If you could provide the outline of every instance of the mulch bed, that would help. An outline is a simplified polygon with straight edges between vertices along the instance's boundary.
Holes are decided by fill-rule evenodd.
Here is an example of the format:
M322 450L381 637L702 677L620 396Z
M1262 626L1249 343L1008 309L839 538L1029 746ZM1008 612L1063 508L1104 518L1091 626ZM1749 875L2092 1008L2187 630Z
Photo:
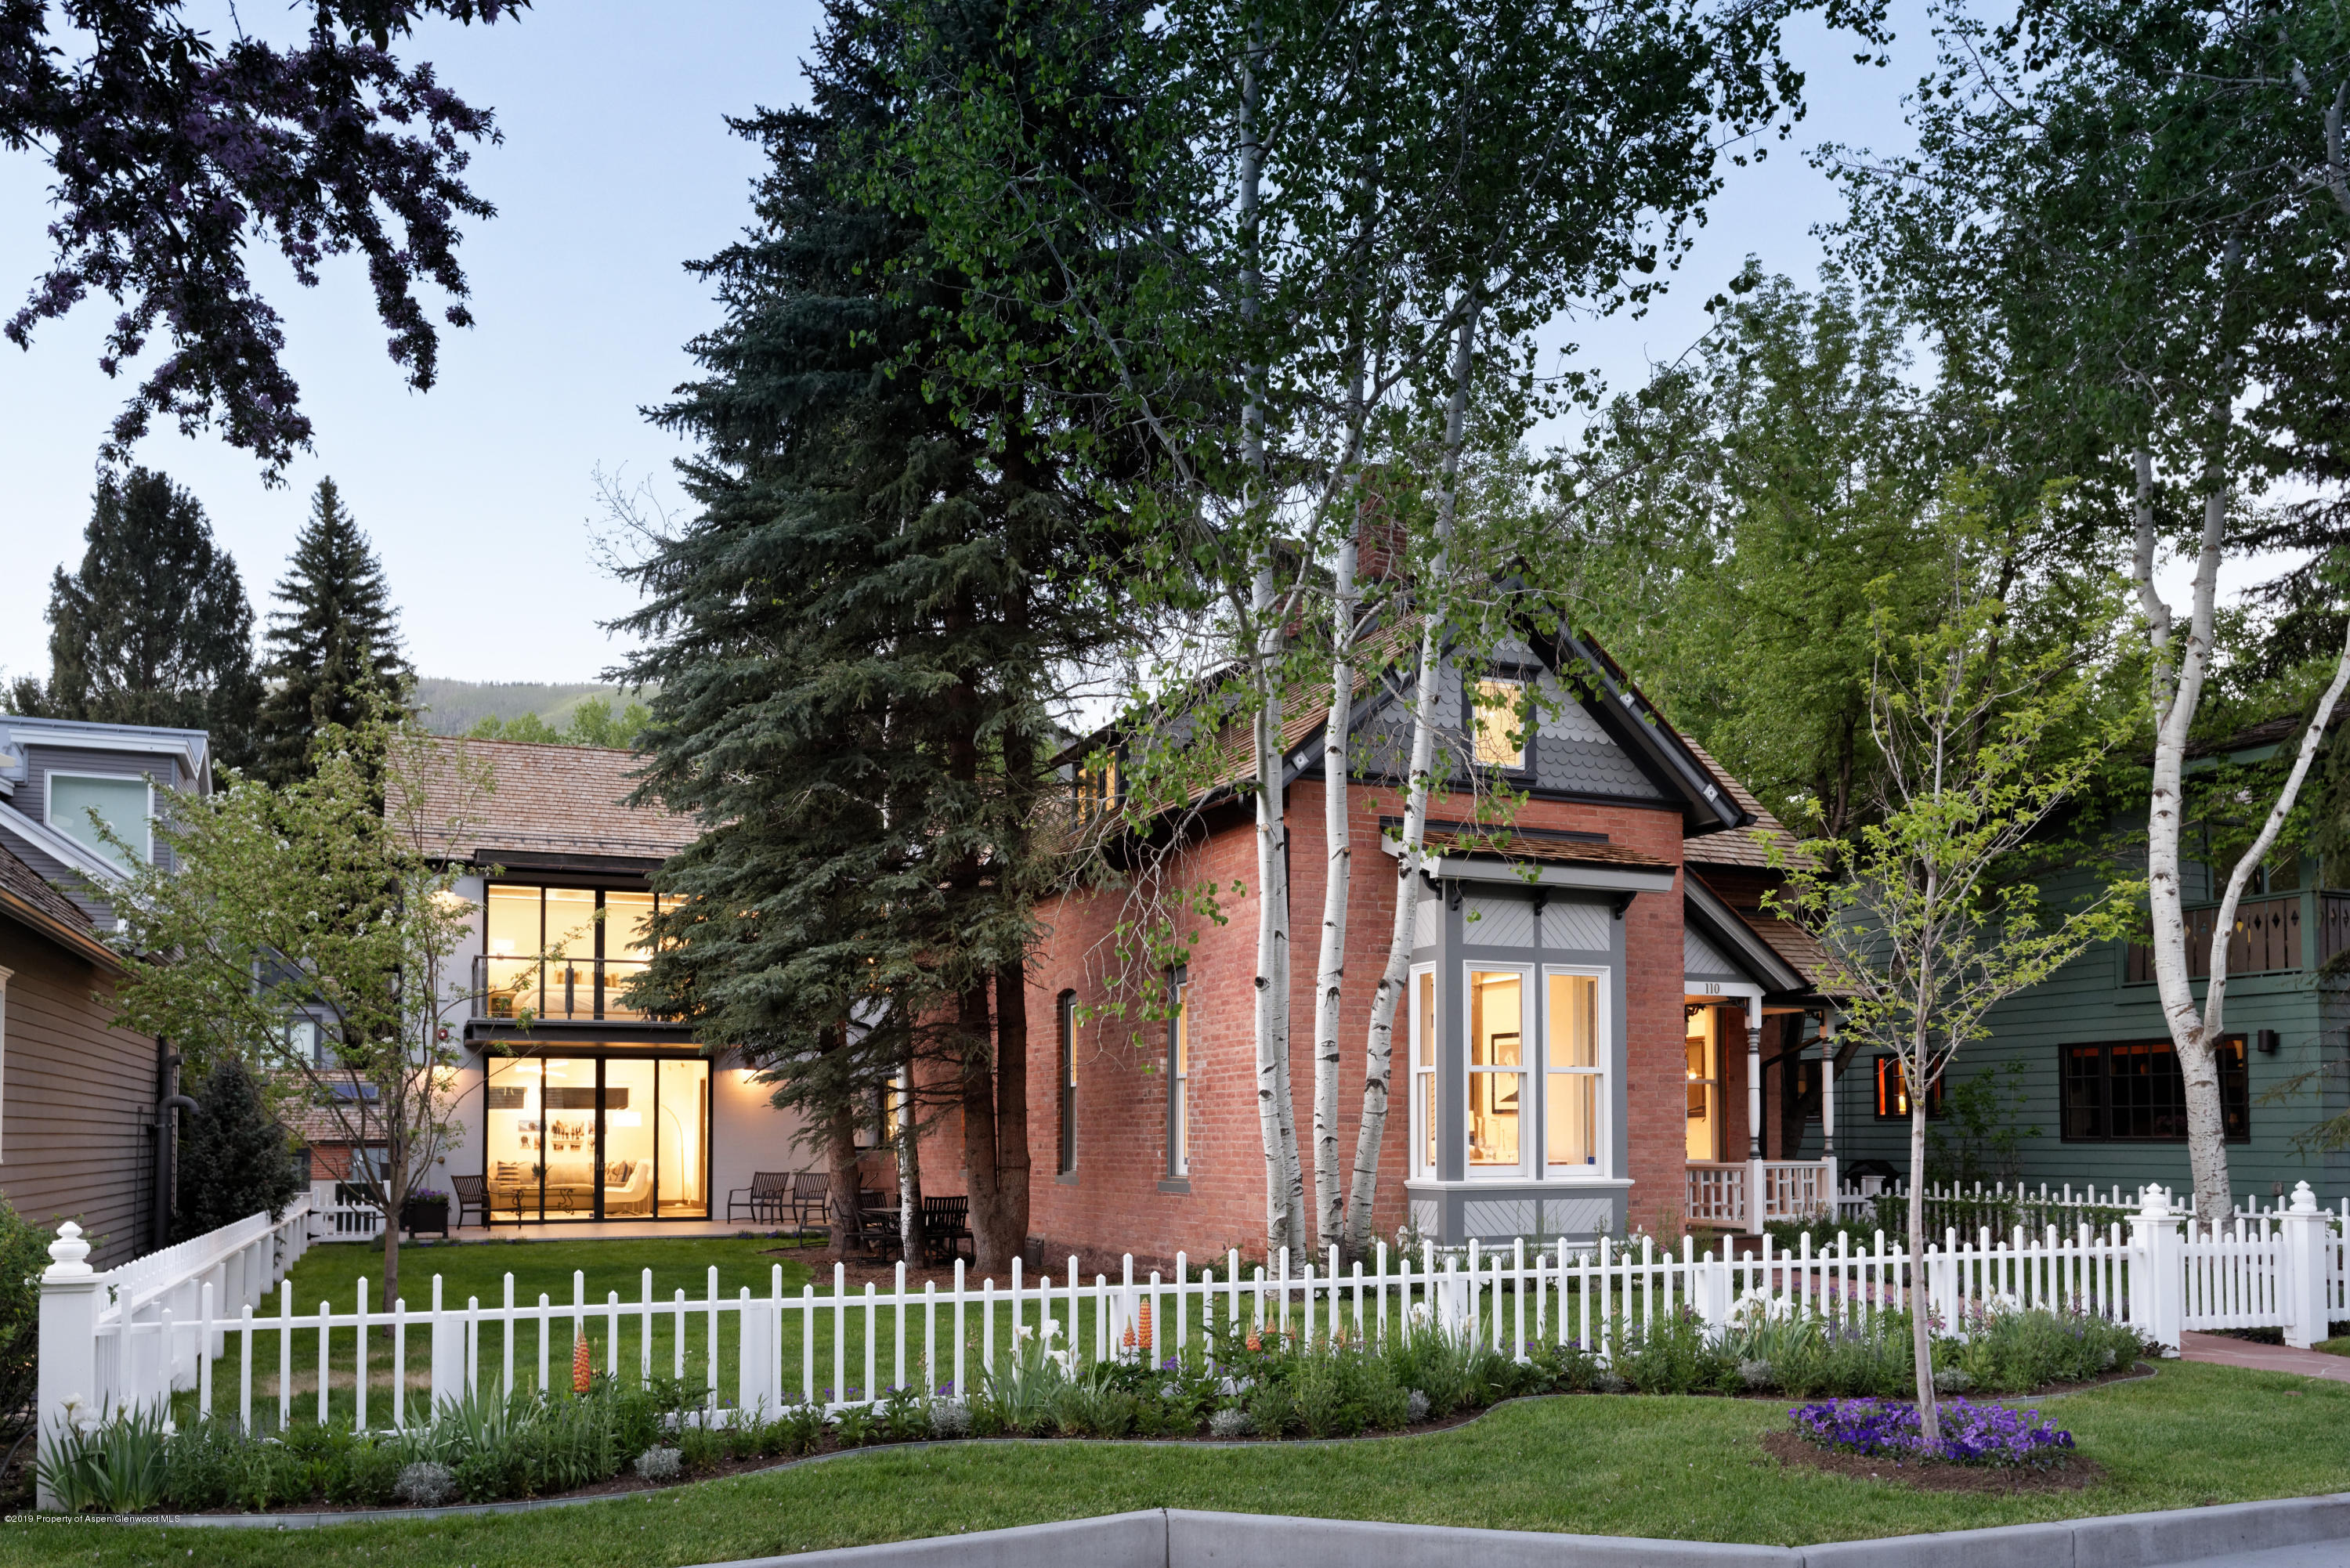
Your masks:
M1854 1478L1899 1482L1927 1491L2006 1494L2064 1492L2085 1490L2105 1477L2103 1467L2074 1456L2060 1465L2044 1469L1962 1465L1937 1459L1897 1459L1889 1456L1866 1456L1827 1449L1814 1445L1792 1430L1779 1429L1762 1435L1762 1449L1784 1467L1811 1469Z

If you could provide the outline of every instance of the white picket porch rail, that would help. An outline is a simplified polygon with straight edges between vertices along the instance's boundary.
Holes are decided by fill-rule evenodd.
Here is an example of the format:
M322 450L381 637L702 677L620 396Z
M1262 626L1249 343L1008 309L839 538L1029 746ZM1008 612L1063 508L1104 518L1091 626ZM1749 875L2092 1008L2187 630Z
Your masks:
M1686 1167L1685 1215L1690 1223L1759 1233L1764 1221L1811 1219L1826 1215L1834 1207L1832 1166L1825 1161L1755 1160L1741 1161L1690 1161ZM1763 1196L1759 1216L1749 1206L1749 1192L1758 1189Z
M300 1206L273 1224L264 1215L104 1276L88 1271L77 1228L63 1226L43 1280L39 1412L43 1431L127 1406L157 1406L191 1388L195 1407L252 1423L256 1398L287 1424L300 1405L368 1428L410 1421L412 1387L436 1407L477 1390L567 1384L578 1342L608 1376L691 1377L713 1418L804 1401L841 1408L901 1387L964 1389L980 1374L1003 1375L1029 1339L1080 1359L1205 1352L1253 1336L1341 1334L1373 1341L1430 1327L1523 1357L1538 1343L1573 1343L1607 1356L1624 1326L1686 1309L1713 1330L1751 1310L1803 1312L1856 1324L1907 1304L1915 1290L1941 1324L1961 1329L1981 1310L2008 1303L2090 1313L2128 1324L2174 1352L2182 1329L2275 1324L2297 1345L2321 1337L2345 1299L2344 1241L2303 1184L2293 1210L2189 1241L2161 1189L2150 1188L2126 1226L1964 1239L1952 1230L1916 1266L1880 1231L1865 1249L1843 1236L1832 1251L1720 1248L1551 1244L1394 1256L1382 1245L1367 1267L1276 1257L1272 1269L1244 1269L1236 1252L1195 1273L1180 1253L1174 1277L1080 1278L1074 1257L1062 1275L1028 1278L1015 1259L1010 1279L909 1289L901 1265L893 1289L851 1293L837 1267L830 1292L785 1295L778 1263L763 1295L722 1296L714 1267L702 1296L657 1299L647 1270L637 1300L588 1301L578 1272L568 1302L516 1302L511 1273L498 1303L445 1301L435 1275L427 1306L370 1301L365 1279L348 1303L298 1303L284 1281L271 1312L259 1289L299 1255L309 1216Z

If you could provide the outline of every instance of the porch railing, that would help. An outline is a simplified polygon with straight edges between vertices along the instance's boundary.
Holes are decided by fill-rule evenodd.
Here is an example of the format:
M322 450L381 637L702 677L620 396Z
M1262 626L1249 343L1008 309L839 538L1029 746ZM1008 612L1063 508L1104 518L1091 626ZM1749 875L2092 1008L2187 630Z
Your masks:
M2227 946L2230 975L2294 971L2303 968L2301 894L2295 893L2240 901ZM2350 943L2350 898L2333 894L2319 895L2320 963L2329 961ZM2213 906L2185 910L2189 977L2207 979L2218 908ZM2127 952L2126 982L2151 983L2155 978L2150 947L2133 942Z
M1759 1220L1804 1220L1830 1211L1834 1184L1831 1167L1824 1161L1761 1160L1742 1162L1691 1161L1687 1164L1685 1215L1690 1224L1749 1231L1761 1229L1749 1205L1750 1189L1759 1189L1762 1199Z

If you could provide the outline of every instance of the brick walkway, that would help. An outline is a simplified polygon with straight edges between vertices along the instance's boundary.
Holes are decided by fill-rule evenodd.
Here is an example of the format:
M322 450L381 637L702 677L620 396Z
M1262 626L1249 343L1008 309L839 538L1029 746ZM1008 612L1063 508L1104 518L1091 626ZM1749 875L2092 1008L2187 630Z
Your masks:
M2183 1360L2288 1373L2350 1384L2350 1358L2274 1345L2263 1345L2213 1334L2189 1332L2181 1334Z

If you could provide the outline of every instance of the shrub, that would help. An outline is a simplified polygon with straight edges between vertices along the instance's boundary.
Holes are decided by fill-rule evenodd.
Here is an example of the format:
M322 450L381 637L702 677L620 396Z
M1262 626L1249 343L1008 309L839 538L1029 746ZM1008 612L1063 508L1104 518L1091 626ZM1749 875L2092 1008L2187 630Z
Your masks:
M1231 1440L1252 1436L1257 1429L1247 1409L1237 1407L1227 1407L1215 1410L1209 1418L1210 1436L1221 1439Z
M941 1398L932 1402L931 1408L931 1433L939 1438L956 1438L967 1437L972 1433L972 1412L968 1402L956 1398Z
M661 1484L677 1480L683 1471L683 1456L678 1448L655 1446L648 1449L637 1456L633 1462L633 1468L639 1478L652 1484Z
M1822 1448L1866 1455L1937 1458L1959 1464L2043 1468L2062 1463L2075 1446L2070 1433L2049 1427L2039 1413L1953 1398L1940 1404L1941 1443L1930 1451L1922 1438L1918 1411L1915 1405L1879 1399L1856 1399L1803 1406L1790 1411L1800 1435Z
M456 1479L449 1469L433 1461L421 1460L407 1464L399 1470L392 1492L393 1499L405 1505L418 1507L438 1507L452 1501L457 1494Z
M879 1422L873 1410L868 1407L852 1406L842 1408L832 1419L833 1438L842 1448L851 1448L867 1446L879 1439Z
M231 1056L216 1063L189 1091L202 1109L186 1118L179 1151L174 1241L198 1236L265 1210L276 1219L301 1189L283 1126L270 1114L249 1071Z
M1735 1354L1708 1334L1695 1313L1683 1309L1643 1323L1617 1319L1611 1332L1610 1364L1633 1389L1645 1394L1678 1394L1731 1392L1740 1388Z
M1246 1404L1246 1412L1255 1431L1265 1438L1279 1438L1291 1428L1297 1417L1295 1398L1283 1382L1266 1377L1250 1390Z
M1431 1407L1428 1395L1416 1388L1409 1391L1406 1403L1406 1420L1408 1424L1419 1424L1430 1418Z
M32 1400L36 1384L39 1303L38 1276L50 1262L46 1250L50 1238L22 1217L5 1199L0 1196L0 1409L18 1411Z
M677 1433L677 1446L684 1467L691 1472L700 1473L713 1469L727 1451L721 1429L704 1426L686 1426Z

